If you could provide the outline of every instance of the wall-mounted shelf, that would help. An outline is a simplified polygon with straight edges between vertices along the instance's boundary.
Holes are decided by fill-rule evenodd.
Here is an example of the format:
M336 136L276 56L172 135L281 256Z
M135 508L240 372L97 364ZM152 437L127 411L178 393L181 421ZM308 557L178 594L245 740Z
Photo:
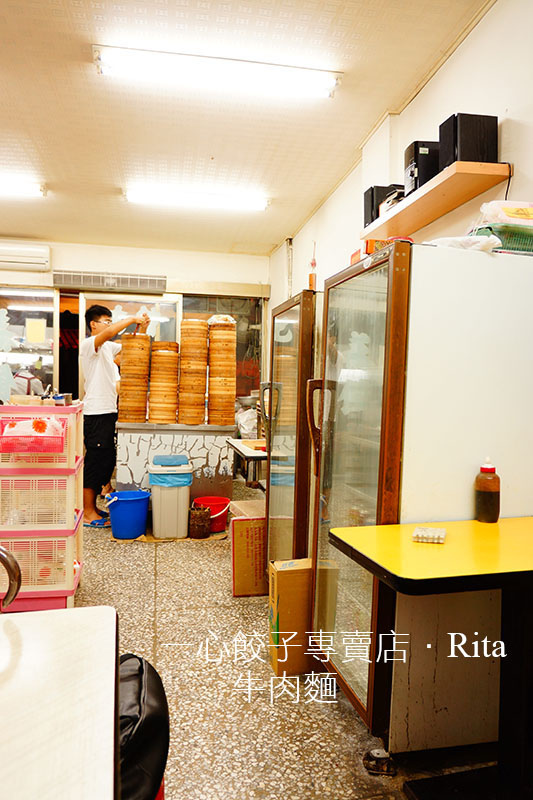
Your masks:
M492 163L466 162L456 161L376 220L362 230L360 239L383 239L393 236L407 236L420 229L506 179L512 174L512 169L508 164Z

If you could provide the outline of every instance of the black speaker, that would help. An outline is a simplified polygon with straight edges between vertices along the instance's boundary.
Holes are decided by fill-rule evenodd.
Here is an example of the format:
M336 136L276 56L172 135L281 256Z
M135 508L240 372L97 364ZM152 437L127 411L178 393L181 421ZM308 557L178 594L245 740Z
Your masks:
M405 196L421 186L437 174L439 170L439 142L431 142L415 141L409 145L404 154L404 163L405 171L404 175L405 183Z
M365 227L379 217L379 206L386 198L391 193L398 190L403 190L404 186L396 184L392 184L388 186L372 186L364 192L364 225Z
M439 158L439 170L443 169L456 161L462 161L496 163L498 159L498 118L494 116L477 115L458 113L450 117L439 126L439 139L440 143Z

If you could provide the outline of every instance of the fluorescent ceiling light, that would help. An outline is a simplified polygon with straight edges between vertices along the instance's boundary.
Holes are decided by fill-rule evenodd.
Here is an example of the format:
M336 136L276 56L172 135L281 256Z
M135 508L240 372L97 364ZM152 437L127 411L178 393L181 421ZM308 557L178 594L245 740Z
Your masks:
M7 311L21 311L32 312L53 313L53 306L37 306L18 304L7 305Z
M212 209L236 211L252 211L265 210L269 199L257 192L229 192L224 194L215 192L202 192L163 185L145 184L138 183L128 187L125 193L126 199L132 203L168 207L198 209Z
M11 198L28 198L41 197L46 194L45 188L37 182L25 178L13 176L0 176L0 197Z
M131 81L180 87L193 91L204 90L214 93L224 92L248 94L265 97L322 98L331 97L342 76L342 73L309 68L287 66L224 58L138 50L116 47L93 45L93 59L100 74L125 78Z

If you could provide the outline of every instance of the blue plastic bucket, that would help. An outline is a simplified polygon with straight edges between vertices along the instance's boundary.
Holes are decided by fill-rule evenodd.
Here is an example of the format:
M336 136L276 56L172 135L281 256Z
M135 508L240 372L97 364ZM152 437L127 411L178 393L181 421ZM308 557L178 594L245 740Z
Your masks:
M150 492L139 490L134 491L126 491L114 492L106 496L108 500L107 504L110 516L113 537L117 539L134 539L145 534L150 496Z

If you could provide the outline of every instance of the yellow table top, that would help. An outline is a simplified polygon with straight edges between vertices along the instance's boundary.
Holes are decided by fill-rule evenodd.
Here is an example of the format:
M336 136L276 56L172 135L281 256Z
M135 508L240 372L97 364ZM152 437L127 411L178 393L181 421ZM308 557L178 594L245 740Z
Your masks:
M512 573L523 573L533 572L533 517L499 519L498 523L482 523L471 520L466 521L424 522L391 525L332 528L331 534L352 557L379 577L394 577L406 582L403 586L404 591L412 581L428 581L441 582L456 578L475 578L479 576L500 576ZM441 544L412 541L412 532L418 527L444 528L446 532L445 542ZM395 588L402 592L399 583Z

